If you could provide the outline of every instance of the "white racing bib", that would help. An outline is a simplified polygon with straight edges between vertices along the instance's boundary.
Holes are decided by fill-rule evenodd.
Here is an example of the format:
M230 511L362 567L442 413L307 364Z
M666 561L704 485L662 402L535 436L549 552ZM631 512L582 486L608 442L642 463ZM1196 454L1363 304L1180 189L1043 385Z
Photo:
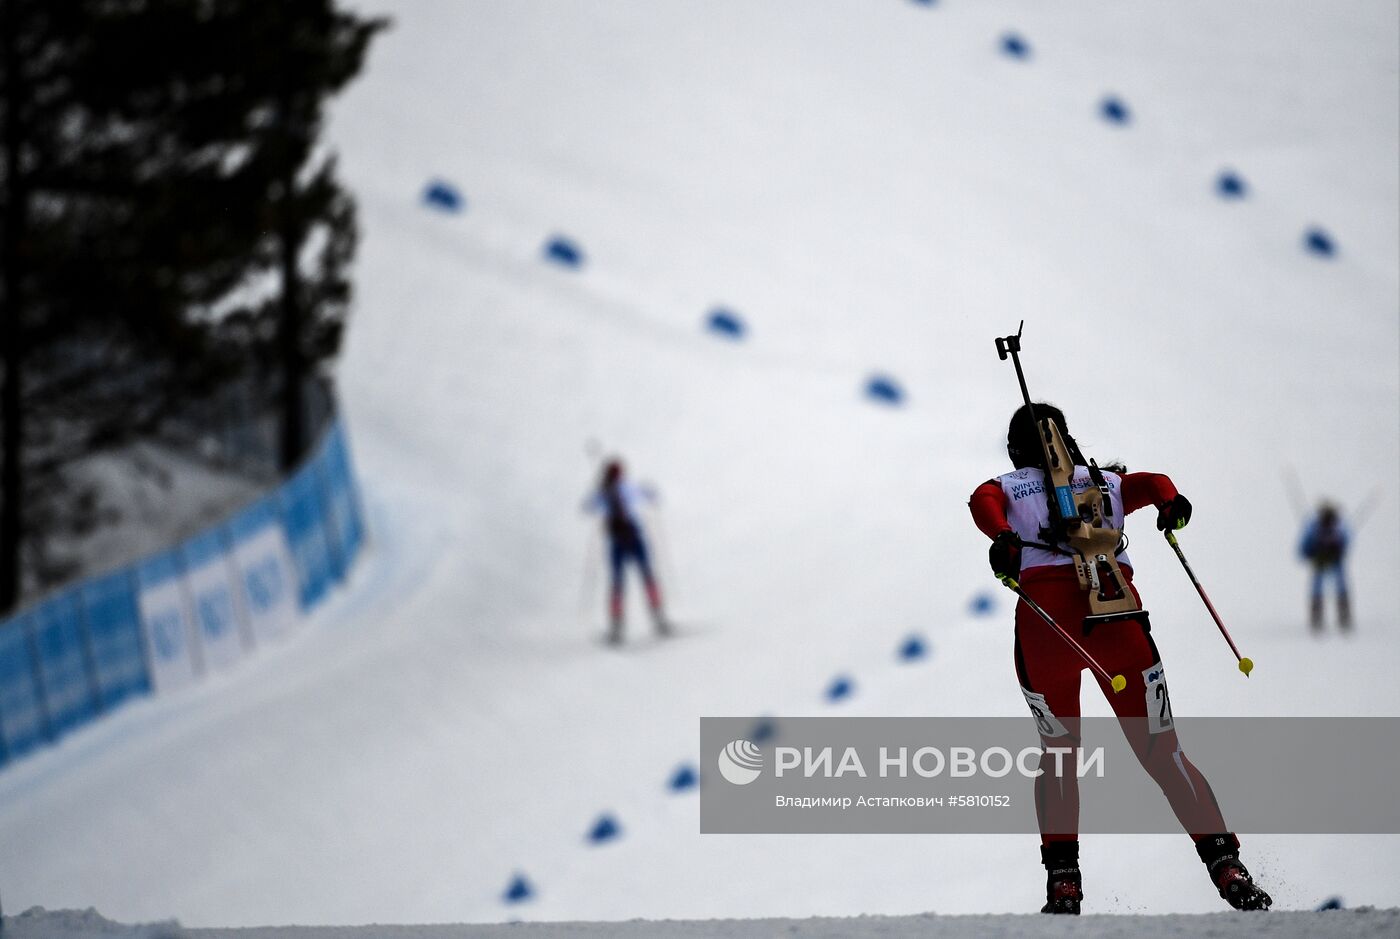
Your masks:
M1044 695L1032 692L1022 687L1023 694L1037 724L1038 731L1042 737L1051 738L1068 736L1069 732L1049 708Z
M1145 687L1147 724L1150 734L1158 734L1173 729L1173 720L1163 667L1160 661L1142 672Z
M1025 468L997 477L1007 501L1007 518L1016 534L1024 541L1045 543L1041 531L1049 524L1050 516L1045 490L1045 473L1038 468ZM1124 519L1121 476L1104 469L1103 474L1108 490L1106 513L1110 524L1121 530ZM1072 556L1026 546L1022 551L1021 568L1022 572L1034 567L1072 564ZM1087 467L1076 466L1070 483L1076 495L1093 485ZM1117 556L1118 564L1132 566L1125 551Z

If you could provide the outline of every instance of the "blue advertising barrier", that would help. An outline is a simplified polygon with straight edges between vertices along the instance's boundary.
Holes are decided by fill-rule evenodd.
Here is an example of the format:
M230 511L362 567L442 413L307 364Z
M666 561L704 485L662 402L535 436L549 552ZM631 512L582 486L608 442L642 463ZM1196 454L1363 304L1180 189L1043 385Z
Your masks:
M235 592L256 642L267 642L278 638L289 630L299 611L296 577L276 498L268 497L253 504L231 519L228 525L233 563L237 573Z
M41 689L38 680L28 617L20 616L0 623L0 765L17 758L44 741L48 734Z
M147 559L136 566L137 602L148 660L150 682L157 692L172 690L192 682L202 672L202 656L191 618L180 551L173 549Z
M337 425L327 433L317 464L321 469L327 518L329 522L327 533L333 543L337 579L343 579L350 560L356 556L363 538L361 515L355 490L348 446L341 428Z
M280 494L282 519L298 580L300 602L303 610L309 609L322 599L335 577L335 564L328 535L317 465L311 462L293 475L283 487Z
M283 634L348 573L366 538L347 438L338 421L330 426L308 461L282 485L222 523L125 568L79 583L0 623L0 767L133 698L180 687L200 678L209 668L233 664L259 643Z
M45 701L51 733L56 737L92 718L98 711L98 701L83 633L82 615L77 591L71 590L49 599L32 612L31 622L38 658L40 687Z
M141 632L133 572L129 569L88 581L80 588L89 648L99 703L103 710L112 708L130 696L147 693L152 689Z
M226 531L220 526L189 539L180 548L193 622L203 651L205 664L212 667L228 666L239 660L249 643L244 634L235 601L232 573L226 550Z

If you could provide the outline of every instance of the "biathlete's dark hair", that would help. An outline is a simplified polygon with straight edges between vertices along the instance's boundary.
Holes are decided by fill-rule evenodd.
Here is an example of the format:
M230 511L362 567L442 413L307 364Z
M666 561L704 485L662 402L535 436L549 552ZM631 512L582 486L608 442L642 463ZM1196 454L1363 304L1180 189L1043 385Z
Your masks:
M1031 406L1023 405L1014 412L1009 424L1007 438L1007 453L1017 469L1032 467L1045 470L1043 450L1038 430L1031 418ZM1077 465L1088 466L1088 461L1076 440L1070 433L1064 413L1057 407L1047 402L1035 402L1033 406L1036 420L1052 419L1057 424L1073 462ZM1118 462L1101 467L1121 474L1126 472L1126 467Z
M620 480L623 474L623 465L620 459L613 458L607 461L603 468L600 480L600 488L606 489L614 487Z

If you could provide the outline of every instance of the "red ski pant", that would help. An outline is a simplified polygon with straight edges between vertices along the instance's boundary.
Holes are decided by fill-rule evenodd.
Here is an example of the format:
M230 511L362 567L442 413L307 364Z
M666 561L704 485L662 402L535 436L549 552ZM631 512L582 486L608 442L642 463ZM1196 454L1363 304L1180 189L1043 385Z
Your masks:
M1118 693L1091 671L1119 720L1119 724L1141 765L1161 788L1178 820L1192 837L1228 831L1209 783L1182 751L1174 728L1160 657L1144 618L1096 625L1086 637L1082 623L1089 612L1088 600L1071 566L1058 566L1029 570L1021 585L1028 594L1111 675L1124 675L1128 686ZM1087 665L1068 644L1023 601L1016 608L1015 666L1020 684L1039 726L1043 747L1070 748L1070 754L1060 753L1065 767L1078 766L1080 738L1080 679ZM1037 814L1043 842L1077 840L1079 820L1079 786L1075 772L1055 773L1056 755L1044 752L1035 786ZM1127 568L1128 589L1140 600Z

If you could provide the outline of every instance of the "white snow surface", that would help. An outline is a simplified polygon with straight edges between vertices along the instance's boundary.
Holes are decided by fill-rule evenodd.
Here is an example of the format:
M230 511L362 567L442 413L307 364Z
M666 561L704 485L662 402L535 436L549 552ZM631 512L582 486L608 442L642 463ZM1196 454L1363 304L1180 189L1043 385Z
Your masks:
M1197 510L1180 541L1256 671L1245 680L1147 512L1128 521L1138 575L1181 715L1400 715L1400 506L1395 486L1400 458L1400 7L1390 0L1079 0L1072 7L1028 0L742 0L365 1L361 10L393 16L359 81L336 105L330 131L362 211L356 311L339 377L373 539L351 582L285 645L181 695L138 703L0 774L0 892L9 909L95 907L120 922L177 919L187 927L1033 913L1044 897L1035 836L700 836L696 796L667 793L667 775L696 754L700 715L1022 715L1011 657L1010 604L975 618L968 601L995 586L964 503L975 484L1005 470L1004 427L1020 393L991 342L1026 319L1025 362L1033 395L1060 403L1089 453L1170 474ZM634 592L629 647L605 650L596 525L577 512L601 451L618 453L663 496L651 523L672 608L686 635L671 644L647 642ZM1400 906L1400 836L1250 836L1243 856L1283 910L1308 910L1335 893L1349 905ZM1087 912L1194 915L1222 909L1185 836L1084 836ZM1309 637L1284 468L1354 510L1377 485L1382 495L1355 538L1355 636ZM456 217L425 210L418 195L437 176L462 186L469 209ZM700 327L713 304L732 306L752 329L744 343L718 341ZM588 259L578 272L542 264L539 248L556 231L577 239ZM1263 919L1152 917L1151 931L1246 930ZM868 403L860 387L876 370L894 375L910 393L902 409ZM583 835L601 811L616 812L623 837L593 848ZM893 650L912 631L933 643L928 662L898 665ZM1211 189L1225 166L1247 179L1249 198L1225 203ZM1300 239L1316 223L1337 239L1334 259L1305 254ZM1096 104L1112 91L1133 109L1128 127L1100 121ZM1084 919L1076 935L1135 933L1140 920ZM1024 63L997 54L997 38L1014 28L1034 49ZM500 895L517 871L538 888L532 902L508 907ZM838 671L853 676L856 694L836 708L821 692ZM675 926L660 935L749 935L782 929ZM890 935L943 935L934 918L891 921ZM976 921L1018 934L1032 918ZM1110 713L1086 687L1086 714Z
M1024 914L942 916L935 914L899 917L866 916L837 918L660 921L476 924L218 928L185 929L172 922L130 926L112 922L94 911L50 911L34 908L5 922L5 935L11 939L506 939L589 939L593 937L643 937L661 939L754 939L778 935L805 939L845 939L850 936L873 935L895 939L1000 939L1080 937L1084 939L1116 939L1127 936L1211 937L1221 939L1267 934L1272 939L1313 939L1317 937L1393 937L1400 929L1400 909L1252 914L1087 915L1075 919Z

